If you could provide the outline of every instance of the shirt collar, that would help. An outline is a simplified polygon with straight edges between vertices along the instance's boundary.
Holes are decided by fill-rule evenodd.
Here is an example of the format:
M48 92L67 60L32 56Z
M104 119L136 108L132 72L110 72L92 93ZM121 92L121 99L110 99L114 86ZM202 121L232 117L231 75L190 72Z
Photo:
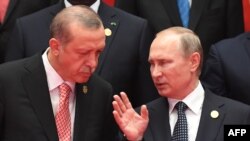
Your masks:
M97 13L100 5L100 0L98 0L89 7L92 9ZM69 7L73 5L69 3L68 0L64 0L65 6L65 7Z
M45 70L47 77L47 81L49 89L49 91L50 91L56 88L60 85L65 82L66 83L69 85L73 93L75 85L75 83L74 82L64 81L61 77L51 65L48 59L48 54L47 56L49 49L48 47L44 53L43 52L42 58L45 69Z
M196 114L198 114L201 108L202 108L203 100L204 102L205 93L204 95L204 90L200 82L200 80L196 88L187 96L182 100L188 107L190 110ZM180 101L180 100L168 98L169 106L169 113L172 113L173 110L175 105L176 105L176 103Z

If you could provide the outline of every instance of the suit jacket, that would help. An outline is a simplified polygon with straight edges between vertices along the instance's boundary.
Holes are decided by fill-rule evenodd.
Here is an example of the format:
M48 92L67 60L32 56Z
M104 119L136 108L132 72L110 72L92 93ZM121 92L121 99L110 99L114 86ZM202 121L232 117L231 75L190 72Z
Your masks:
M205 97L202 109L201 117L199 123L198 132L196 137L196 141L223 141L224 135L224 125L229 125L233 124L242 125L250 124L250 108L249 106L227 98L218 96L214 94L209 90L205 90ZM171 132L169 121L169 107L167 99L162 97L155 100L147 104L147 107L149 111L149 124L147 129L144 135L144 141L171 141ZM210 116L211 110L215 110L219 112L219 117L215 119Z
M100 56L96 73L113 85L114 91L116 94L122 91L126 91L134 106L140 106L140 105L156 98L158 94L150 75L149 64L147 60L148 58L150 44L153 38L148 26L146 20L139 18L115 8L110 7L101 2L98 12L103 22L105 28L109 28L112 32L111 36L106 36L106 46ZM18 59L33 55L35 53L48 47L49 35L49 26L53 17L62 9L65 7L63 2L59 2L59 3L36 13L18 20L8 47L6 57L6 61Z
M139 0L115 0L114 6L124 10L132 14L138 15L137 1Z
M250 96L249 92L250 90L250 59L249 60L250 54L250 32L244 33L234 38L224 40L215 44L212 46L207 59L201 79L203 80L204 84L214 92L220 95L224 96L241 101L245 103L250 105Z
M4 22L1 24L0 22L0 63L3 63L4 59L4 55L7 45L7 43L10 37L10 34L14 26L16 19L20 17L24 16L39 10L46 7L50 5L50 0L10 0L9 3Z
M0 87L1 91L0 98L0 141L57 141L58 139L55 121L53 113L47 81L47 78L42 60L41 55L36 55L32 57L22 60L4 64L0 66ZM115 134L115 124L112 113L112 104L113 94L111 85L94 74L86 84L77 84L75 89L76 95L75 120L74 123L74 141L87 141L114 140ZM85 95L83 91L83 85L88 86L88 91Z
M204 55L206 56L208 52L211 45L216 42L226 38L232 37L244 32L242 1L240 0L192 0L190 12L189 24L188 28L192 30L200 37L204 50ZM134 4L137 6L130 6L130 8L134 7L138 9L134 10L128 10L137 12L135 14L148 20L150 25L151 25L156 33L166 28L174 26L182 26L182 24L178 10L176 0L134 0ZM126 0L116 0L117 2L116 7L126 8L127 3L121 1L128 1ZM132 5L131 1L129 4Z

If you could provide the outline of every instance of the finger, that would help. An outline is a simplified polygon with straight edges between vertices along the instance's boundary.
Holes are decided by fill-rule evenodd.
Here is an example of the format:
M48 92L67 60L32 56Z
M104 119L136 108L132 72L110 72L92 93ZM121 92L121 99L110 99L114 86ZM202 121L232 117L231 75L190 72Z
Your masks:
M131 103L128 98L125 92L121 92L120 94L125 106L126 106L127 109L133 108Z
M115 112L116 111L120 117L122 117L122 113L123 114L119 106L116 101L113 101L112 104Z
M143 119L148 121L149 119L148 114L148 110L146 106L147 105L142 105L141 108L141 116Z
M117 111L113 111L114 118L117 124L123 132L124 126L124 125L122 121L120 116L119 115Z
M114 94L114 98L115 100L118 104L122 112L125 112L126 110L126 106L124 105L124 101L121 101L123 100L119 97L121 96L115 95Z

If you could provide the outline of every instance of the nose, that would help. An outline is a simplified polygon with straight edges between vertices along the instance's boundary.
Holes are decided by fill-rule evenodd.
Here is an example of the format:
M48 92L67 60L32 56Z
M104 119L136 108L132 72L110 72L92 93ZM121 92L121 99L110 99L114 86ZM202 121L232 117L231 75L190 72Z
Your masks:
M90 68L95 69L97 67L98 61L98 57L97 56L93 54L94 55L89 55L88 59L87 57L88 61L87 59L87 64Z
M152 65L150 69L151 71L151 76L154 78L156 78L162 75L162 74L161 70L159 66L155 65L153 68Z

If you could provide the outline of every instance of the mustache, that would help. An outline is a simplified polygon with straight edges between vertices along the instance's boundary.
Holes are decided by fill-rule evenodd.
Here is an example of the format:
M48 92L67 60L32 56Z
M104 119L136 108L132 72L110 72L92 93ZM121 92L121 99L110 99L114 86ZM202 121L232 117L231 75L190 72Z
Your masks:
M95 68L87 67L88 66L84 66L80 68L79 72L84 73L91 73L92 74L95 70Z

